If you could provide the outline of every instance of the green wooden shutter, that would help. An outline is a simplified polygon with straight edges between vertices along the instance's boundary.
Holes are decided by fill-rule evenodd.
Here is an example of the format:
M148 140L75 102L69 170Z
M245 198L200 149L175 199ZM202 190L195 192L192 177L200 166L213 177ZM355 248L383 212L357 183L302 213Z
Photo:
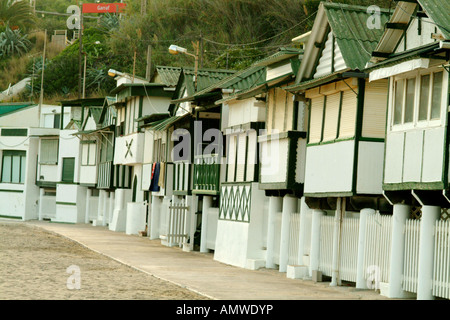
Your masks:
M73 182L74 180L74 174L75 162L75 158L63 158L62 175L62 181L65 182Z

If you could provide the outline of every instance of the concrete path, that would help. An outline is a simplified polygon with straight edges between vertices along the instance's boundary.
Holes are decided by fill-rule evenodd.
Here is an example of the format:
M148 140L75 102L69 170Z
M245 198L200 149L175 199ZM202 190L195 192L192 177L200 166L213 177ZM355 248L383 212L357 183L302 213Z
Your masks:
M52 223L44 221L29 221L25 223L43 228L73 240L88 248L141 271L191 290L213 299L224 300L326 300L334 299L345 300L364 299L362 300L388 299L371 290L357 290L352 287L329 287L329 282L317 283L306 280L290 279L286 278L286 274L270 269L248 270L224 264L214 260L212 253L185 252L179 248L171 248L161 245L160 240L149 240L148 238L110 231L107 227L100 227L87 224L68 224Z

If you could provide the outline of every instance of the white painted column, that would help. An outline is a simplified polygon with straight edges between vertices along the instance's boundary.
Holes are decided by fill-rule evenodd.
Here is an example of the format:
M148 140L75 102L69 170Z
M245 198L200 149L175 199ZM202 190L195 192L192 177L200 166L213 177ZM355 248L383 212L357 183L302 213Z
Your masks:
M318 270L319 266L320 250L320 234L321 218L324 214L324 211L316 209L314 209L312 213L311 237L310 257L310 261L309 276L312 277L312 271Z
M39 209L38 218L39 220L43 220L43 199L45 192L44 188L40 188L39 199Z
M422 216L420 226L419 253L418 274L417 300L433 300L432 289L433 274L435 241L435 227L436 221L440 219L441 207L425 205L422 208Z
M391 249L389 275L389 283L388 298L401 298L405 295L402 286L402 282L404 262L405 236L404 234L406 221L410 215L410 206L403 204L394 204L393 208L393 212L391 244Z
M89 217L90 207L90 203L92 192L92 190L88 188L87 187L86 194L86 200L85 223L88 224L90 220Z
M267 239L266 262L266 268L275 268L274 259L274 248L275 226L275 219L276 213L281 211L282 207L282 197L273 197L273 196L269 198L268 224Z
M208 233L207 235L208 229L207 231L208 221L208 211L212 204L212 196L203 196L202 205L202 220L201 231L200 252L204 253L209 251L207 248L207 239Z
M106 226L107 224L107 201L108 203L107 191L104 191L103 202L102 220L102 226Z
M345 211L345 198L341 198L337 198L337 202L334 220L333 246L332 263L332 278L330 286L336 286L341 284L339 273L340 256L339 253L340 249L341 227L343 214Z
M291 195L285 195L283 198L282 216L281 227L280 252L279 259L280 259L279 268L279 272L286 272L287 269L289 249L290 218L291 214L297 211L298 198Z
M160 214L161 210L162 198L155 196L152 195L151 211L150 220L150 239L152 240L161 238L160 237Z
M104 217L103 218L104 205L104 201L103 199L105 195L103 190L100 190L99 193L98 204L97 217L95 225L97 226L102 225L103 225L103 223L102 221Z
M360 211L359 228L358 248L357 265L356 289L368 289L367 284L365 277L364 263L365 255L365 240L366 236L367 218L370 214L371 215L375 214L375 210L367 208Z
M112 191L108 194L110 194L109 201L109 209L108 220L108 224L111 224L113 216L114 209L115 197L115 193L116 192Z
M310 209L307 205L305 201L305 197L301 197L300 210L300 228L299 232L298 253L298 265L304 265L303 258L305 252L304 250L306 239L305 240L307 228L311 227L306 225L307 221L306 217Z

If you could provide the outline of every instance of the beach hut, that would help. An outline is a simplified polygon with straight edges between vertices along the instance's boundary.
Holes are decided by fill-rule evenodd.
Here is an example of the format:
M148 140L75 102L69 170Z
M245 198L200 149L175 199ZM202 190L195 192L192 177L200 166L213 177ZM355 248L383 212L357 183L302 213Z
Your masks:
M326 243L324 231L320 234L320 224L312 224L310 250L307 258L309 265L309 276L319 273L332 277L332 285L338 285L341 280L356 281L357 273L357 252L345 252L342 246L342 224L344 218L359 217L359 210L368 209L390 212L391 208L382 193L382 186L386 109L388 85L385 79L369 82L365 67L382 34L383 26L389 17L389 11L379 8L377 17L379 24L374 27L367 22L372 18L371 11L365 7L325 2L321 2L304 53L294 84L285 88L308 104L308 122L303 195L307 204L313 211L313 216L329 215L334 217L328 244ZM346 259L348 254L351 267L347 265L344 271L341 262ZM329 252L328 260L324 259Z
M417 299L431 299L435 296L447 297L439 287L448 283L444 278L446 259L439 259L442 246L448 246L448 242L444 241L434 246L436 236L444 234L434 225L446 217L445 210L450 207L448 174L449 166L448 134L450 19L448 14L450 6L446 1L421 0L417 1L399 1L389 20L379 43L372 54L371 61L368 65L370 84L381 80L389 81L385 154L384 158L383 193L393 207L394 222L392 236L389 287L386 294L391 297L403 297L405 291L417 293ZM411 229L404 226L419 223L420 241L415 245L408 240ZM407 273L411 265L410 261L414 261L414 274ZM411 217L420 218L414 221Z

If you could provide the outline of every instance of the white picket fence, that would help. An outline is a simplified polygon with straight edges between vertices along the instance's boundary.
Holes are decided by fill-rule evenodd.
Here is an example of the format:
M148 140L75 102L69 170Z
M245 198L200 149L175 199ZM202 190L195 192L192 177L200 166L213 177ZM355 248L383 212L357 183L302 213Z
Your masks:
M185 198L179 201L181 202L173 203L169 207L168 228L167 239L166 239L169 246L179 246L181 247L188 237L188 233L186 229L186 224L188 211L188 207Z
M364 261L365 279L369 277L368 271L369 273L373 267L377 268L380 282L388 282L389 276L390 255L391 249L392 215L381 215L377 213L375 214L371 214L367 216L364 255Z
M342 220L341 231L341 238L339 256L340 263L339 267L340 279L353 282L356 282L357 274L358 240L359 242L359 225L360 221L359 218L345 218Z
M288 265L296 265L300 264L299 257L298 252L299 254L299 248L300 226L300 213L291 213L290 216L289 234L288 255Z
M403 290L416 293L417 291L418 264L419 260L419 248L420 226L420 220L408 219L405 226L405 246L404 259L403 282Z
M334 221L334 216L325 216L325 215L321 217L320 225L321 223L320 230L320 242L319 267L319 271L321 271L323 275L330 276L332 275L333 248Z
M434 256L433 289L433 295L439 297L450 299L450 221L441 220L436 222L435 231L435 247Z

